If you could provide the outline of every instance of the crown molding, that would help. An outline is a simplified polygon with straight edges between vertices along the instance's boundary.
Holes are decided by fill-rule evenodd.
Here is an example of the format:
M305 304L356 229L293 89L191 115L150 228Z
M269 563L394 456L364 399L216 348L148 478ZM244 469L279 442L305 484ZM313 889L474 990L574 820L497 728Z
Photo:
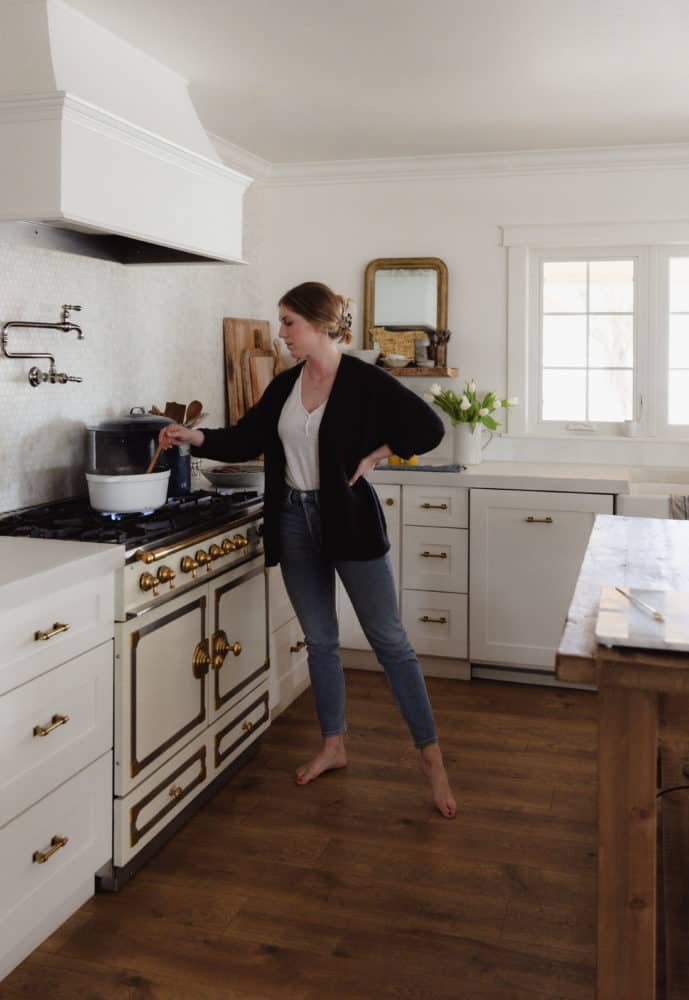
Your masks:
M257 180L262 180L271 177L275 168L270 162L247 150L230 142L217 134L208 132L209 137L222 161L229 167L244 173Z
M689 169L689 143L659 145L557 149L483 154L469 154L289 163L273 163L264 178L270 186L294 186L304 184L327 184L454 179L508 176L512 175L636 171L658 169Z

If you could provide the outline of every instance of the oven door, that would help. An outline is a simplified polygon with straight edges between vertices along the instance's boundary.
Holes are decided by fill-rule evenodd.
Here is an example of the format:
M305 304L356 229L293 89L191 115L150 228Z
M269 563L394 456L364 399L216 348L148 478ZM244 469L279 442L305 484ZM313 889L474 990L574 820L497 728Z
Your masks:
M210 616L212 640L211 700L211 719L218 718L241 698L264 680L269 671L266 596L267 581L262 558L255 561L255 568L246 567L241 577L236 570L215 580L210 587Z
M115 795L125 795L207 727L209 721L208 702L208 674L211 660L207 624L207 588L200 586L181 596L129 621L116 625L115 650Z

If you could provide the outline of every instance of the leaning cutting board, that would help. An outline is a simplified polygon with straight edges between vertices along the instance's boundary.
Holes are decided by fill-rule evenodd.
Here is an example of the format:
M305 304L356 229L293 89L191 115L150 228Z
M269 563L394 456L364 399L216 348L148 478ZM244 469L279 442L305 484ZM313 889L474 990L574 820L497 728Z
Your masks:
M242 387L244 396L245 408L247 409L256 404L275 374L275 356L272 351L254 348L244 351L241 358L242 380Z
M242 382L241 358L245 350L259 349L270 350L270 325L269 321L233 318L223 318L223 329L227 393L228 423L234 425L249 407L246 404Z

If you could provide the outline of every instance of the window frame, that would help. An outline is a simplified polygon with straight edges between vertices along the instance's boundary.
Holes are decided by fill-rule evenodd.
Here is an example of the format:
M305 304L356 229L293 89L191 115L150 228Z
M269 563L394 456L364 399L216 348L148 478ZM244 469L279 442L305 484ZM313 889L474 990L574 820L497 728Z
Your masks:
M655 405L652 412L653 420L652 434L659 438L672 441L689 439L689 424L670 424L668 419L669 399L669 351L670 329L670 259L675 258L689 259L689 244L677 246L661 246L654 248L655 273L655 284L657 291L657 300L655 304L655 325L660 334L658 348L655 357L657 363Z

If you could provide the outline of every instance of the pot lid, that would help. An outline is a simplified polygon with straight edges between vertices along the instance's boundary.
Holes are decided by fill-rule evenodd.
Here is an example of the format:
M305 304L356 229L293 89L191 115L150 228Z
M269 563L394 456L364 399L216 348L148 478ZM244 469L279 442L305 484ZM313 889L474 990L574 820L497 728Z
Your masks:
M164 426L175 422L171 419L166 417L145 412L143 407L132 407L128 414L108 419L95 426L91 426L87 429L101 432L122 433L147 433L158 432Z

